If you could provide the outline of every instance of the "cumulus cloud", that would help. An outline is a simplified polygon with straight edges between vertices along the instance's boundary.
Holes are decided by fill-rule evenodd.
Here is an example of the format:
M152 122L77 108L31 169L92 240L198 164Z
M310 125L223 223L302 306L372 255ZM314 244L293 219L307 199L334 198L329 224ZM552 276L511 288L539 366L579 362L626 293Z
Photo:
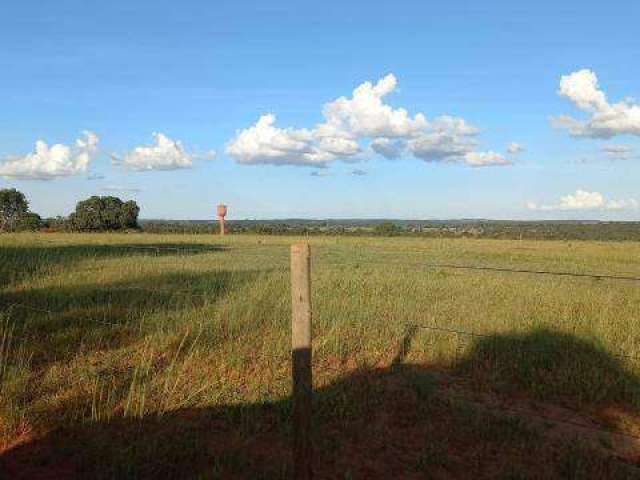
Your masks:
M354 89L351 98L341 97L325 105L323 112L326 122L317 127L318 133L323 136L331 136L340 135L360 137L405 137L427 127L427 121L423 114L419 113L412 118L404 108L394 109L390 106L383 103L383 97L395 90L397 86L397 79L393 74L389 74L378 81L375 85L367 81Z
M609 158L619 160L625 160L633 158L635 155L635 150L629 145L613 144L601 146L602 150Z
M393 159L400 158L405 153L406 145L406 141L400 140L393 140L385 137L381 137L373 140L370 145L373 151L388 159Z
M446 161L462 163L472 166L505 165L510 163L501 155L494 152L476 152L479 129L467 123L464 119L447 115L437 117L430 121L421 112L412 116L405 108L394 108L384 102L384 97L397 89L397 79L392 73L375 82L365 82L354 89L351 97L341 97L326 104L321 112L325 121L310 129L282 128L275 126L276 118L272 113L260 117L256 124L237 132L236 136L227 144L226 151L240 163L251 164L300 165L322 167L335 160L351 161L358 160L367 149L362 144L368 142L369 150L390 159L411 155L426 161Z
M470 139L454 134L448 134L444 132L432 132L428 133L422 133L409 140L407 145L409 150L413 155L426 161L457 161L468 153L473 152L476 144L475 140Z
M627 134L640 136L640 105L632 100L624 100L614 103L610 103L605 94L600 88L596 74L588 69L583 69L561 77L558 94L571 100L579 109L588 114L587 119L579 119L566 115L562 115L552 119L552 123L555 127L567 129L572 136L608 139L621 134Z
M465 163L471 166L478 166L499 165L509 165L512 163L502 155L493 151L488 151L486 152L467 152L464 157Z
M49 180L59 177L68 177L86 172L92 159L96 154L99 138L94 132L84 131L83 136L77 139L74 145L55 144L51 146L39 139L36 143L34 151L24 156L9 157L0 163L0 177L33 180Z
M350 174L353 176L365 176L369 173L364 170L360 169L355 169L350 172Z
M279 165L287 164L298 165L323 166L335 157L332 153L320 149L317 142L314 138L313 132L306 129L280 128L275 126L276 116L271 114L261 116L255 125L239 132L233 141L227 145L226 151L240 163L247 164L260 164L265 163Z
M534 202L527 202L527 208L531 210L549 211L560 210L612 210L635 209L640 208L640 202L635 199L627 199L615 200L606 198L602 193L593 191L594 192L579 189L573 194L569 194L561 197L557 203L548 205L540 205Z
M522 152L525 150L524 146L516 142L512 142L508 144L507 148L507 152L510 154L517 154Z
M160 133L152 133L156 144L140 146L135 148L121 157L112 154L113 163L121 165L128 169L140 171L149 170L174 170L192 167L194 156L186 151L180 141L175 141Z

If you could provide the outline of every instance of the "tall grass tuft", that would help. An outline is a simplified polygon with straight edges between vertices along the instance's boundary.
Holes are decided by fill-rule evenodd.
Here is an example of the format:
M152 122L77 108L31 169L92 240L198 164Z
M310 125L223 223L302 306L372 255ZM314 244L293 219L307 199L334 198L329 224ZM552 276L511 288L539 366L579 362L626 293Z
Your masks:
M31 357L24 344L20 342L15 324L11 319L10 312L0 315L0 445L9 443L28 431L29 427L28 422L28 410L31 397L31 388L30 382L31 372Z

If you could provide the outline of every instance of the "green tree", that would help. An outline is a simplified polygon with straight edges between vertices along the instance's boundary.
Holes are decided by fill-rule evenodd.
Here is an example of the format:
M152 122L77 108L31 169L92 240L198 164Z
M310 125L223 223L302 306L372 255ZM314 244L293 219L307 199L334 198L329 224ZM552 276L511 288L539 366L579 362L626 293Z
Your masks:
M43 223L41 218L38 214L31 212L27 212L20 217L16 224L15 230L26 231L33 231L38 230L43 227Z
M139 208L135 201L124 202L119 198L111 196L93 196L86 200L77 203L75 212L71 214L70 221L74 228L81 230L117 230L127 228L137 228L137 220L139 212Z
M72 225L69 219L61 216L56 216L58 217L48 218L43 221L43 226L51 231L68 231L72 230Z
M14 230L21 217L28 213L29 203L23 193L13 188L11 189L0 189L0 231L10 231Z
M374 231L376 234L384 236L392 236L397 234L401 232L401 228L394 223L390 221L386 221L375 226Z
M135 201L128 201L123 203L121 207L120 222L123 228L137 228L138 226L137 219L140 211L139 207Z

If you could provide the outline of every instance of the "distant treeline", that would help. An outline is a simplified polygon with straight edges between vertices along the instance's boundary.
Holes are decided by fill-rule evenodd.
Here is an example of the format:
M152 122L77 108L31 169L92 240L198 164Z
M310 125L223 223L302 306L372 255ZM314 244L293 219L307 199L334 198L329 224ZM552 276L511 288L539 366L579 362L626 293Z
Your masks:
M564 221L505 221L483 220L458 220L426 221L404 220L393 221L385 220L292 220L251 220L227 221L226 226L229 233L238 234L285 235L368 236L407 236L433 238L479 238L547 240L640 241L640 222ZM192 221L140 220L140 227L146 233L216 234L220 229L215 221Z
M406 236L432 238L482 238L505 239L555 240L640 241L640 222L566 221L506 221L484 220L411 220L361 219L325 220L287 219L283 220L245 220L227 221L226 230L232 234L346 236ZM16 189L0 189L0 232L32 230L49 231L122 231L139 230L150 233L218 234L219 224L212 220L138 220L139 208L135 201L124 201L114 196L93 196L77 203L75 210L66 217L42 219L37 213L31 211L26 196Z

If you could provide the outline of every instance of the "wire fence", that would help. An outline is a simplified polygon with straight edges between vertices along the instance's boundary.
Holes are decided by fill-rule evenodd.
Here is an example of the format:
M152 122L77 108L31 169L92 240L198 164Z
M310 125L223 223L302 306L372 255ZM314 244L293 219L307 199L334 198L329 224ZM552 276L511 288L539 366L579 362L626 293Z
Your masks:
M390 262L370 260L356 260L349 262L322 262L322 265L331 266L357 267L361 265L382 266L411 266L438 269L471 270L488 272L509 273L540 275L581 278L589 278L599 280L620 280L625 281L640 282L640 276L633 276L617 275L602 273L588 273L526 269L518 268L502 267L479 265L468 265L444 263L415 262L397 261ZM320 264L322 260L316 257L316 264Z
M364 256L347 261L337 261L329 259L323 262L323 257L319 255L314 255L313 260L316 265L320 264L348 268L358 267L362 265L384 267L409 266L436 269L447 269L506 274L525 274L529 275L601 280L632 282L640 282L640 276L611 273L578 272L485 265L418 261L397 261L373 260ZM640 436L617 430L613 430L605 425L595 422L591 425L583 422L548 415L507 405L503 402L499 405L489 405L483 404L483 408L522 417L535 418L557 424L569 425L576 428L637 440L640 440ZM500 333L477 333L450 326L430 325L407 322L403 324L406 329L423 329L439 334L456 335L457 340L461 336L473 339L483 339L489 342L488 353L491 353L491 345L497 343L500 339ZM548 349L537 348L530 346L518 345L516 348L520 355L540 354L545 355L562 353L566 355L567 352L552 352ZM636 361L640 360L639 356L609 349L602 353L613 357ZM427 252L413 252L421 255ZM375 256L379 256L381 252L375 252ZM465 375L459 371L455 375ZM571 415L578 413L572 411Z
M462 264L414 261L410 262L399 260L387 261L359 259L337 262L327 258L326 254L315 254L311 257L314 265L325 267L340 267L351 268L362 265L389 267L398 266L414 266L435 269L448 269L510 274L522 274L618 281L640 282L640 276L624 275L604 273L558 271L483 265ZM242 255L258 253L261 258L281 260L287 255L286 245L258 243L239 246L229 245L209 247L178 246L154 245L88 245L87 249L136 250L158 254L168 252L176 254L209 253L238 253ZM158 286L148 287L136 285L112 286L98 289L101 295L131 291L137 291L153 294L159 293L174 297L207 299L211 297L210 293L194 291L190 289L162 288ZM405 323L405 327L412 327L476 338L491 338L495 334L482 334L448 326ZM3 307L4 310L18 308L53 315L61 315L65 312L23 302L10 302ZM379 251L373 250L369 251L359 250L359 255L404 255L408 254L427 255L428 251L386 250ZM609 352L611 355L639 361L640 357L621 352ZM128 325L125 323L105 322L101 320L86 318L87 321L121 327ZM274 257L273 252L266 249L281 250L282 258ZM55 246L66 246L53 242L46 243ZM285 264L282 269L287 270L289 265Z
M336 261L324 255L313 255L312 259L314 266L351 268L361 265L389 267L396 266L411 266L435 269L446 269L507 274L519 274L630 282L640 282L640 276L609 273L559 271L502 266L394 260L388 261L355 258L349 261ZM165 253L186 254L236 253L251 258L257 257L275 260L284 260L287 253L281 245L265 245L258 244L243 247L201 248L189 246L126 245L115 247L119 249L148 252L158 255ZM488 408L521 416L534 417L553 422L596 431L640 440L640 437L619 431L613 431L603 425L591 425L524 410L504 404ZM186 298L196 298L205 299L212 297L210 293L195 292L190 289L180 289L129 285L121 287L113 286L99 290L102 295L112 292L125 292L133 290L153 294L159 293ZM450 326L404 322L403 327L422 329L439 334L446 334L466 337L472 339L497 339L497 333L478 333ZM20 301L11 301L2 308L6 311L21 309L41 313L53 317L65 315L65 309L58 310L35 305ZM274 355L264 354L259 357L264 361L269 361L273 368L281 368L285 362L291 361L287 355ZM315 368L332 371L339 375L347 373L342 366L335 367L326 363L321 359L314 359ZM131 324L110 322L96 318L82 317L83 321L120 328L134 328ZM640 356L632 355L625 352L607 350L606 353L615 357L636 361L640 360ZM522 354L550 354L549 350L519 346ZM370 256L379 255L379 252L369 252ZM427 252L416 252L422 255ZM283 271L289 267L284 265Z

